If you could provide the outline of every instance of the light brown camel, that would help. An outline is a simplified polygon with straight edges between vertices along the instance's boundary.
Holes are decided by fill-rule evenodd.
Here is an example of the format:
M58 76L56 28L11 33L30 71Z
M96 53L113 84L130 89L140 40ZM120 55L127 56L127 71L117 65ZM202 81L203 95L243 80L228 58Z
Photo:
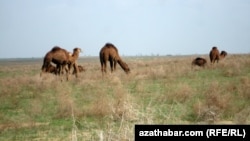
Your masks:
M197 66L196 65L204 68L207 63L207 60L204 58L198 57L194 59L191 64L193 69L193 66Z
M69 73L70 73L72 67L75 69L73 71L76 73L72 73L75 74L76 77L78 77L79 69L78 65L77 60L79 57L79 53L83 51L79 48L74 48L73 50L73 54L69 53L68 69Z
M211 63L214 64L216 60L217 64L218 63L220 54L218 48L214 46L214 48L213 46L209 54L210 60Z
M101 64L101 68L102 74L105 73L106 73L107 61L111 62L110 63L111 73L116 70L116 63L118 63L124 71L128 74L130 71L129 67L128 66L125 62L124 63L119 55L118 50L114 45L110 43L106 43L101 49L99 53L100 62Z
M62 48L57 46L55 46L48 52L47 52L44 58L42 68L42 72L40 74L41 77L43 73L47 71L46 70L51 64L52 63L56 64L56 74L57 74L61 75L63 70L64 70L67 64L69 68L68 69L70 70L73 65L77 72L78 72L78 68L76 67L77 65L76 61L79 55L79 51L80 53L81 49L77 48L74 49L74 52L72 56L70 56L69 52ZM70 71L66 71L66 76L68 81L69 72ZM77 74L79 73L76 73L76 78L77 76Z

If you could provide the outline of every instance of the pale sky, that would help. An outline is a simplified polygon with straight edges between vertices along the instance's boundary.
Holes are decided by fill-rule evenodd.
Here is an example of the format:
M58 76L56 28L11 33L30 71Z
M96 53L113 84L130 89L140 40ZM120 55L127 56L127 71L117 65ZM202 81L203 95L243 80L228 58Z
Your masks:
M80 47L84 51L79 56L98 56L101 48L105 43L109 42L114 44L118 48L120 55L126 56L145 55L178 55L201 54L207 54L213 46L217 46L219 50L226 50L229 54L242 53L250 53L250 0L0 0L0 58L19 58L42 57L55 45L59 46L67 50L72 52L74 47Z

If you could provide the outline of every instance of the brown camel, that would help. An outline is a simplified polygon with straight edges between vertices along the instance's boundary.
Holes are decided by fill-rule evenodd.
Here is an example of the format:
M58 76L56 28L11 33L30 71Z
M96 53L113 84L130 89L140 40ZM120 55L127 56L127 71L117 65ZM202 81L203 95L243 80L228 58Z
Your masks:
M225 51L221 51L220 55L220 59L222 59L226 57L227 56L227 52Z
M78 64L78 68L79 72L85 72L86 70L83 66L79 65ZM74 69L72 74L76 74L76 70Z
M57 70L59 70L59 74L61 74L61 66L63 66L67 64L69 59L69 55L67 51L64 49L59 47L59 46L55 46L48 52L47 52L44 58L42 67L42 71L40 75L42 75L42 73L46 72L46 69L50 66L52 62L57 65ZM68 76L67 74L67 78L68 80Z
M213 65L216 61L218 63L220 59L222 59L226 57L227 56L227 52L225 51L221 51L221 53L219 53L219 51L217 47L216 46L212 47L212 48L209 54L210 60Z
M216 60L217 64L218 63L220 54L218 48L214 46L214 48L213 46L209 54L210 60L211 63L214 64Z
M195 67L196 65L204 68L207 63L206 59L199 57L195 58L192 62L192 69L194 65Z
M118 63L124 71L128 74L130 71L129 67L128 66L125 62L124 63L119 55L118 50L114 45L110 43L106 43L101 49L99 53L100 62L101 64L101 68L102 74L107 72L106 71L107 61L111 62L110 63L111 73L116 70L116 63Z
M57 69L54 65L50 64L49 65L46 69L45 72L55 74L56 75L58 71L57 70Z
M78 65L77 64L76 61L79 55L79 51L80 53L81 49L77 48L74 49L74 52L72 56L70 56L69 52L64 49L57 46L55 46L48 52L47 52L44 58L42 67L42 71L40 75L41 77L42 75L42 73L46 72L46 70L51 64L52 63L56 64L56 74L57 74L61 75L63 70L64 70L67 64L69 68L68 69L70 70L73 65L77 72L76 74L76 78L78 73L78 68L74 66ZM67 80L68 80L69 71L68 71L66 72Z

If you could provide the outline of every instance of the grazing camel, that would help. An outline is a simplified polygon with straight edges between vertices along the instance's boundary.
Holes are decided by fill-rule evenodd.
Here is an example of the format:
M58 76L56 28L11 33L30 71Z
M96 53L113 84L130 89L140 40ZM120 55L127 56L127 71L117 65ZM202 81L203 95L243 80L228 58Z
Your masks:
M214 64L216 60L217 64L218 63L220 54L218 48L214 46L214 48L213 46L209 54L210 60L211 63Z
M59 70L59 76L61 72L61 66L62 66L66 65L69 59L69 55L67 51L65 49L58 47L60 46L55 46L48 52L47 52L44 58L42 67L42 71L40 75L41 77L42 75L42 73L46 72L46 70L51 64L52 61L57 66L57 70ZM68 80L68 76L67 74L67 78Z
M75 47L74 52L71 57L69 53L69 52L64 49L57 46L55 46L48 52L47 52L44 58L42 68L42 72L40 74L41 77L43 73L47 71L46 70L51 64L52 63L56 64L56 74L62 75L62 70L66 68L64 67L67 65L70 67L67 69L71 70L70 69L73 65L77 72L78 72L78 68L75 67L77 65L76 60L78 58L80 50L82 49L76 48ZM69 72L69 70L66 74L67 79L68 81ZM79 73L76 73L76 78L77 76L77 74Z
M192 62L192 69L194 65L195 67L196 65L204 68L207 63L206 59L199 57L195 58Z
M118 63L124 71L128 74L130 71L129 67L128 66L125 62L124 63L119 55L118 50L114 45L110 43L106 43L101 49L99 53L100 62L101 64L101 68L102 74L107 72L106 71L107 61L111 62L110 63L111 73L116 70L116 63Z

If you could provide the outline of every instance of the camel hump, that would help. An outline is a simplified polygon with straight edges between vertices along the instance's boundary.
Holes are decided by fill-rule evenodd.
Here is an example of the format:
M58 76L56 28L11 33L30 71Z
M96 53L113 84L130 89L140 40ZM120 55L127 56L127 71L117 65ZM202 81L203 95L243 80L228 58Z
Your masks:
M196 61L201 60L205 60L203 58L199 57L198 57L194 60L198 60Z
M113 44L108 42L108 43L105 44L106 47L114 47L114 45Z
M109 48L113 48L117 51L115 52L118 52L118 50L114 44L108 42L108 43L105 44L105 47Z
M218 48L215 46L213 46L212 49L215 50Z
M61 49L59 46L55 46L50 50L53 52L55 52Z

